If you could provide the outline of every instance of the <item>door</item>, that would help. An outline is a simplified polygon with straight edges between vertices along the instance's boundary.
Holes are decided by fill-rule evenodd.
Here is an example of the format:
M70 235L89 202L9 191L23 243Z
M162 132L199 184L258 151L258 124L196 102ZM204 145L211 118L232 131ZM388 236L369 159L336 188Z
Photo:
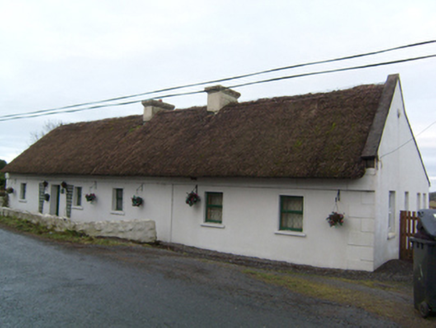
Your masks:
M59 216L60 195L60 185L52 185L51 190L50 212L51 215L54 215Z

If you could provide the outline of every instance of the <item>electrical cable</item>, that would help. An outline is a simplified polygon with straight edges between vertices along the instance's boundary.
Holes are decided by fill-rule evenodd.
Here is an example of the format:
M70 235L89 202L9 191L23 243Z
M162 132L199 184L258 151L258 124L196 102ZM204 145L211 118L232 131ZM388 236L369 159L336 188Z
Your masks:
M436 54L403 59L385 62L349 67L313 72L299 74L268 79L250 82L228 86L231 88L243 87L256 84L273 82L283 80L330 73L341 72L351 70L363 69L408 62L432 58L436 57ZM11 115L0 117L0 122L5 121L27 118L45 116L63 113L70 113L94 109L107 107L122 106L140 102L140 100L135 100L127 102L111 104L100 105L76 109L52 111L53 112L41 113L19 114L15 117L11 117ZM199 90L197 91L187 92L163 95L156 97L147 99L145 100L150 100L158 98L160 99L173 97L197 94L205 92L204 90Z
M34 117L29 115L34 114L45 113L78 107L86 106L120 100L136 97L165 92L191 87L215 83L219 83L253 76L285 70L308 66L328 63L364 57L403 49L436 43L436 40L430 40L421 42L384 49L360 54L352 55L330 59L298 64L277 68L246 74L203 82L195 83L172 87L131 95L119 97L111 98L104 100L89 102L55 108L51 109L41 110L19 114L12 114L0 116L0 121L4 121L5 118L14 118L18 116L25 115L24 117ZM100 108L102 107L92 107L88 108L91 109ZM118 105L125 105L130 103L121 103ZM112 105L108 105L103 107L108 107ZM68 113L73 111L64 111ZM246 85L244 84L240 86Z
M229 86L229 88L234 88L263 83L278 81L287 79L303 77L309 76L316 75L331 73L344 71L361 69L370 68L379 66L383 66L413 61L432 58L436 57L436 53L431 55L429 55L411 58L404 59L385 62L370 64L358 66L342 68L335 69L315 72L305 73L294 75L258 81L248 82L246 83Z
M416 140L418 137L431 127L436 124L436 121L434 121L424 129L415 136L417 137L413 137L408 140L398 147L380 156L380 159L393 153L397 151L412 141Z
M108 107L124 106L140 102L140 100L135 100L133 101L110 104L99 105L83 108L72 109L52 112L39 114L31 114L27 115L23 114L23 116L12 117L4 118L0 117L0 122L5 121L21 119L37 117L53 115L57 114L72 113L81 111L90 110ZM187 92L179 95L189 95L204 93L204 90L200 90L202 91L197 91ZM151 100L155 98L149 98L151 99L147 99L147 100ZM163 97L156 97L159 98L165 98ZM178 95L174 95L174 96L178 96Z

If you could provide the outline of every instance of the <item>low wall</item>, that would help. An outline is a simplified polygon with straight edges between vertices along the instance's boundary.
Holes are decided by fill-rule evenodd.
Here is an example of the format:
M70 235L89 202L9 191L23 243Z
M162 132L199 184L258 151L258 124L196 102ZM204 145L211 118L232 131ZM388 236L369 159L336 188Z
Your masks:
M7 217L15 217L21 219L28 220L34 223L39 223L57 231L72 230L85 233L90 236L101 237L115 237L145 243L152 243L156 242L156 231L155 222L151 220L114 221L82 222L75 222L68 219L50 215L37 214L15 210L9 208L1 207L0 210L0 215Z

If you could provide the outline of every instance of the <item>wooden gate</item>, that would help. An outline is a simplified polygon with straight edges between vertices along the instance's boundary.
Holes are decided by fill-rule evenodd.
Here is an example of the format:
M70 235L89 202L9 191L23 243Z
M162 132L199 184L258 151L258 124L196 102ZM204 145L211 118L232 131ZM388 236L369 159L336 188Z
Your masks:
M407 260L413 260L413 253L412 244L409 237L413 237L417 231L416 227L418 218L415 212L405 211L401 211L400 214L400 259Z

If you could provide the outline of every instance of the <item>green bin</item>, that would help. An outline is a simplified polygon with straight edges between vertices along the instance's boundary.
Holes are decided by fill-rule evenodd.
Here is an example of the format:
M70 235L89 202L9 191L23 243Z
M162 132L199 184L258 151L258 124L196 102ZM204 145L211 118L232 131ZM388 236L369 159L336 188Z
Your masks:
M436 230L436 210L420 210L418 213L418 232L414 237L410 239L413 245L413 273L414 303L415 307L420 313L422 317L426 317L432 312L436 311Z

